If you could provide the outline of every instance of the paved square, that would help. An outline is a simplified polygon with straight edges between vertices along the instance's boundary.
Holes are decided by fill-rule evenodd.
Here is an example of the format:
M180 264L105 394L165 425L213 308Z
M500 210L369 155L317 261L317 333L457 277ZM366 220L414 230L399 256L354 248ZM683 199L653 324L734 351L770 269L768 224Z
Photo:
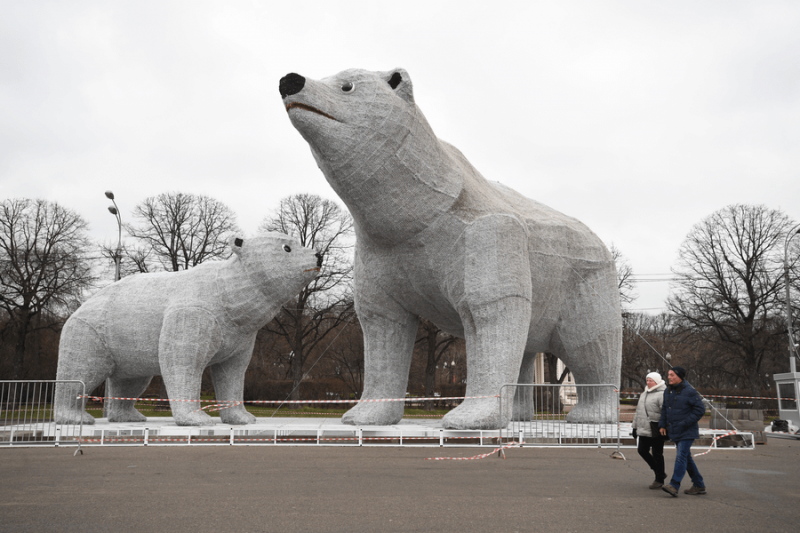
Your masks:
M625 449L626 461L610 459L611 449L509 449L506 461L493 456L476 461L425 461L432 456L473 456L487 449L423 448L255 447L87 447L83 456L73 457L74 448L0 449L0 531L73 532L274 532L487 532L492 531L635 532L679 529L706 533L740 531L796 532L800 513L800 441L772 438L754 451L717 450L697 459L708 485L708 495L672 498L663 492L647 489L653 476L633 449ZM675 452L671 447L665 451L669 474Z

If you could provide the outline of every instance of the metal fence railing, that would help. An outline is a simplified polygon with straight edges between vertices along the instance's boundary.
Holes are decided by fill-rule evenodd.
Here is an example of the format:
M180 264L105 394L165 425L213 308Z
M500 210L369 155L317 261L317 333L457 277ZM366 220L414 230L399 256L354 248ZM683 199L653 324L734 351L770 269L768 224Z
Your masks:
M450 430L434 422L396 426L358 427L333 423L320 424L319 420L264 418L249 426L231 426L215 422L203 427L176 426L171 417L151 417L137 424L111 422L101 418L91 425L84 419L66 423L54 414L54 399L57 393L85 403L87 399L84 383L78 381L26 380L22 381L0 381L0 447L76 446L75 454L83 453L81 446L113 445L134 446L185 445L388 446L481 447L509 444L524 446L617 448L612 456L623 458L619 448L636 446L631 434L632 405L625 406L625 418L621 417L619 393L614 385L509 384L502 386L497 398L505 428L498 430ZM743 426L732 432L728 426L717 426L715 415L725 418L717 408L697 444L702 446L754 449L754 436Z
M502 387L500 395L500 403L504 418L509 420L508 426L503 432L503 439L520 442L524 446L545 446L620 447L619 395L615 386L608 384L509 384Z
M82 420L75 423L56 423L54 413L54 399L57 385L67 386L78 395L85 395L85 386L83 382L70 380L19 380L15 381L0 381L0 446L17 447L48 446L77 446L76 453L82 453L81 444L83 428Z

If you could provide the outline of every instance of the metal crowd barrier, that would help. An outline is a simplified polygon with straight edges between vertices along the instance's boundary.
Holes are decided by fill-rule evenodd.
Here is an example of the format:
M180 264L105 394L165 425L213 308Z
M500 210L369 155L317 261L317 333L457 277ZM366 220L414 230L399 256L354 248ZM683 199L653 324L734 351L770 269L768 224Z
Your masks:
M508 426L503 432L503 441L518 441L523 446L566 447L620 447L619 396L617 388L610 384L507 384L502 387L499 399L503 418L509 420Z
M69 446L78 446L75 454L82 453L81 444L83 429L82 421L76 424L56 424L54 417L54 397L57 384L70 384L70 388L78 394L85 395L85 385L82 381L68 380L19 380L15 381L0 381L0 447Z

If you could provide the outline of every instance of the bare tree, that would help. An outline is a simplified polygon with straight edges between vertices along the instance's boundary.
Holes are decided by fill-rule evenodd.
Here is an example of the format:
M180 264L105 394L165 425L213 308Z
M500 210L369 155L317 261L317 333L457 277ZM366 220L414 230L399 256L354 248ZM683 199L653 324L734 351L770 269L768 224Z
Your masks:
M14 199L2 201L0 208L0 306L6 315L3 337L13 335L15 344L12 369L12 379L23 378L26 342L31 332L41 328L59 329L63 322L63 317L78 306L84 290L94 282L88 255L89 242L86 236L87 224L80 216L56 203L43 200Z
M321 275L299 293L295 299L285 305L281 312L266 328L284 337L291 349L291 353L281 355L287 360L293 382L292 400L299 400L299 385L303 378L307 361L314 348L342 323L354 319L351 289L352 272L353 224L350 214L331 201L312 194L297 194L282 199L276 212L264 220L260 227L261 231L277 231L296 237L303 246L313 248L324 255Z
M620 294L620 300L623 305L632 303L639 296L635 291L634 271L628 260L617 247L612 243L610 247L610 252L615 263L618 281L618 287Z
M456 343L457 338L443 332L434 324L426 319L420 319L416 343L422 345L425 356L425 387L424 391L425 397L431 398L434 394L436 382L436 371L443 356ZM427 412L433 410L433 401L424 401L424 408Z
M123 244L120 250L121 259L120 270L120 278L135 274L142 273L148 273L152 262L151 257L153 252L152 248L139 245ZM100 253L103 258L107 260L109 266L113 268L115 263L116 245L112 245L104 243L100 247Z
M334 339L329 348L328 355L332 365L332 374L334 378L342 382L354 397L358 398L363 390L364 366L364 356L363 333L357 320L343 325L344 330Z
M792 227L784 240L785 254L785 269L784 284L788 280L788 291L784 291L784 321L791 320L791 329L784 327L786 334L791 334L792 338L787 337L786 341L796 347L788 351L800 358L800 351L797 347L800 342L800 237L798 237L800 225Z
M673 292L668 301L668 307L688 329L704 333L707 340L716 343L727 352L727 357L740 360L739 368L754 395L760 395L762 383L761 375L764 358L775 348L775 338L786 330L776 326L775 315L781 311L783 238L790 225L789 220L782 212L761 206L732 205L714 213L693 227L680 248L678 264L673 270L678 279L673 284Z
M171 271L185 270L210 259L225 257L229 251L227 241L230 234L238 231L235 214L224 204L207 196L170 192L147 198L135 207L133 216L138 222L134 224L125 224L126 231L143 245L137 248L126 248L124 255L142 273L153 269L147 265L148 256L152 256L164 270Z
M658 371L665 377L670 364L661 357L670 352L678 352L673 316L667 313L652 315L641 313L624 313L623 318L623 326L622 379L623 387L632 386L644 387L646 375L651 371Z

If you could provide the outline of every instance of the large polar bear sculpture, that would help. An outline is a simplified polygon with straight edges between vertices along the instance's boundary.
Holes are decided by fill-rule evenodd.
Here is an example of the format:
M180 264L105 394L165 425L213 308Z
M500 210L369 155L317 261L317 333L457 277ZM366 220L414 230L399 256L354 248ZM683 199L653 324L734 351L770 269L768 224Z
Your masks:
M355 306L365 337L365 380L362 399L404 398L419 316L427 318L444 331L467 340L467 399L443 418L444 427L459 429L492 429L506 426L512 411L495 399L504 384L530 381L536 352L554 353L570 368L577 383L618 384L620 379L622 326L615 265L604 243L583 224L498 183L488 182L457 149L437 138L414 100L411 78L404 69L385 72L348 70L318 81L293 73L282 78L278 87L291 122L308 143L320 169L353 215L356 229ZM569 415L569 421L605 422L615 420L616 402L612 388L591 388ZM402 402L363 402L347 412L342 419L347 424L382 425L397 423L403 416Z
M207 262L186 271L134 275L108 286L89 299L67 320L61 335L57 380L81 380L90 392L109 377L108 397L136 398L143 393L154 375L163 376L176 424L187 426L212 424L212 418L199 408L202 372L209 366L217 400L223 402L242 402L245 372L252 355L257 332L279 312L281 306L319 275L323 256L313 250L302 247L297 240L281 233L268 233L245 241L239 238L231 239L232 256L225 261ZM55 422L94 424L94 418L83 410L77 398L81 391L74 384L57 384L55 403ZM110 400L109 422L139 422L146 418L134 408L134 401ZM256 419L239 404L220 411L221 422L228 424L249 424Z

